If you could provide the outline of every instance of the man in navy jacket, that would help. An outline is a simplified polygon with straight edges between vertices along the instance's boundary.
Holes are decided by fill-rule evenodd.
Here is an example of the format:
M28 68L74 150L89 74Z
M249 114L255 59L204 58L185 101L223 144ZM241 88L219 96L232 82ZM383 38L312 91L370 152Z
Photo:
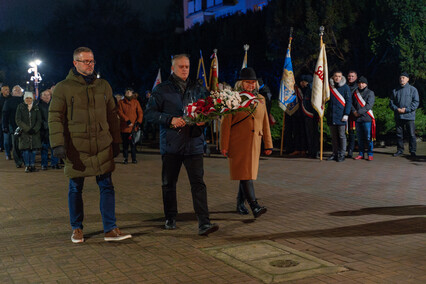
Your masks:
M176 229L177 206L176 191L176 186L181 166L184 164L190 181L194 210L197 216L199 225L198 235L206 235L219 229L218 225L210 223L208 210L206 186L203 180L204 171L203 166L204 140L202 124L192 125L187 125L183 118L185 106L207 96L209 92L201 84L188 79L190 62L187 55L182 54L173 56L172 63L172 74L168 80L156 86L148 103L146 114L148 122L158 123L160 127L160 151L162 155L162 187L164 211L166 220L165 229Z
M341 71L335 71L332 78L330 80L330 98L326 115L332 139L333 154L327 160L335 160L338 162L342 162L345 158L346 146L347 142L346 138L345 129L348 119L348 117L351 111L352 100L349 86L346 83L346 78L343 76Z
M390 99L390 108L394 111L394 115L396 123L397 145L397 152L393 156L398 156L402 155L404 150L403 135L404 127L406 128L409 135L409 151L412 157L416 157L416 147L415 124L415 112L419 105L419 97L417 89L409 84L409 77L408 73L404 72L400 75L399 81L401 86L393 90Z

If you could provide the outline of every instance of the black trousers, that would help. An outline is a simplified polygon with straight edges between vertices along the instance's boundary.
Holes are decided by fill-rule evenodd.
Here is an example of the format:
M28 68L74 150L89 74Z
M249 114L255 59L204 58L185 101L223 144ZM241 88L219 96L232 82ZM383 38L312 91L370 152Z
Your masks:
M198 219L200 225L210 223L208 210L206 186L203 180L204 171L203 166L203 154L191 155L181 155L166 154L162 156L162 188L164 211L166 219L176 218L177 212L177 207L176 186L179 174L182 164L185 166L190 183L193 202L193 207Z
M319 137L320 135L317 120L315 116L312 118L306 116L305 119L305 128L306 132L307 144L308 154L312 157L316 157L319 150Z
M130 145L131 151L131 155L132 161L135 161L136 159L136 145L132 143L132 141L129 137L131 133L121 133L123 144L123 155L124 159L128 160L128 148Z
M415 153L416 151L416 146L415 125L415 121L413 120L407 120L397 119L396 122L397 147L397 150L403 152L404 150L404 144L403 137L404 129L405 127L409 137L409 152L411 153Z

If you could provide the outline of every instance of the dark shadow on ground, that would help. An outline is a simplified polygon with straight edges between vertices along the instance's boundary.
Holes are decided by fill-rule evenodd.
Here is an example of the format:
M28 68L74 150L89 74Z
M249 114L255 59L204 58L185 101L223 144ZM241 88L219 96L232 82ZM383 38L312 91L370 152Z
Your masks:
M342 211L338 211L329 213L329 215L334 216L350 216L373 215L388 215L397 216L420 215L426 215L426 205L408 205L406 206L384 207L379 207L363 208L358 210Z
M391 235L426 234L426 217L415 217L413 218L401 219L390 221L377 222L357 225L340 227L327 229L313 230L289 232L276 234L254 235L253 236L247 235L239 237L231 237L227 240L234 241L248 241L270 239L268 240L299 238L322 238L327 237L331 238L350 237L386 236Z

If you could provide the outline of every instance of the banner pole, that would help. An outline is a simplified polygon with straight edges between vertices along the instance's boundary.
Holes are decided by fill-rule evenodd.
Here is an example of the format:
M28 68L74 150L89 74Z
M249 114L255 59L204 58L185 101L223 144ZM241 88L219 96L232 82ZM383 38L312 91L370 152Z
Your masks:
M324 160L323 159L323 122L324 112L323 114L320 121L320 161ZM319 32L320 38L320 49L322 48L323 42L324 26L320 26L319 31L320 29L320 34ZM322 100L322 104L324 107L324 91L323 89Z
M281 139L280 152L280 156L282 156L283 150L283 143L284 137L285 121L285 112L283 112L282 126Z

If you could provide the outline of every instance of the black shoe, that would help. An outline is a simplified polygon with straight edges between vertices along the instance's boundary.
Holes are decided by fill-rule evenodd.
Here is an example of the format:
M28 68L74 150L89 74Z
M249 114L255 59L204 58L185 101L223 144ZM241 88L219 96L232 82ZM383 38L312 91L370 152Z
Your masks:
M30 166L30 171L33 172L37 172L38 170L34 167L36 166Z
M256 200L252 202L251 201L250 205L252 212L255 218L257 218L261 216L263 214L267 212L267 208L259 205L257 202L257 200Z
M61 169L62 167L58 164L56 165L51 166L52 169Z
M124 159L123 162L123 164L128 164L128 160L126 159Z
M47 170L48 169L47 166L42 166L41 169L43 171Z
M248 215L249 213L249 212L244 203L244 201L242 202L238 202L237 200L237 204L236 211L241 215Z
M25 167L25 173L27 173L31 172L31 171L30 167Z
M337 160L337 156L336 156L333 154L327 159L328 161Z
M416 158L416 153L415 152L411 152L410 155L410 156L414 158L415 156Z
M404 153L402 151L398 151L392 155L394 156L392 157L397 157L402 155Z
M137 160L132 160L132 162L133 164L137 164Z
M340 155L337 159L337 162L343 162L345 160L345 156L343 154L341 157Z
M220 228L219 227L217 224L213 223L209 223L199 226L199 228L198 235L207 236L207 235L216 231Z
M167 230L171 230L176 229L176 220L174 219L167 219L165 223L165 229Z
M353 152L352 151L348 151L347 159L348 158L353 158Z
M16 168L21 168L22 166L22 164L18 164L17 163Z

